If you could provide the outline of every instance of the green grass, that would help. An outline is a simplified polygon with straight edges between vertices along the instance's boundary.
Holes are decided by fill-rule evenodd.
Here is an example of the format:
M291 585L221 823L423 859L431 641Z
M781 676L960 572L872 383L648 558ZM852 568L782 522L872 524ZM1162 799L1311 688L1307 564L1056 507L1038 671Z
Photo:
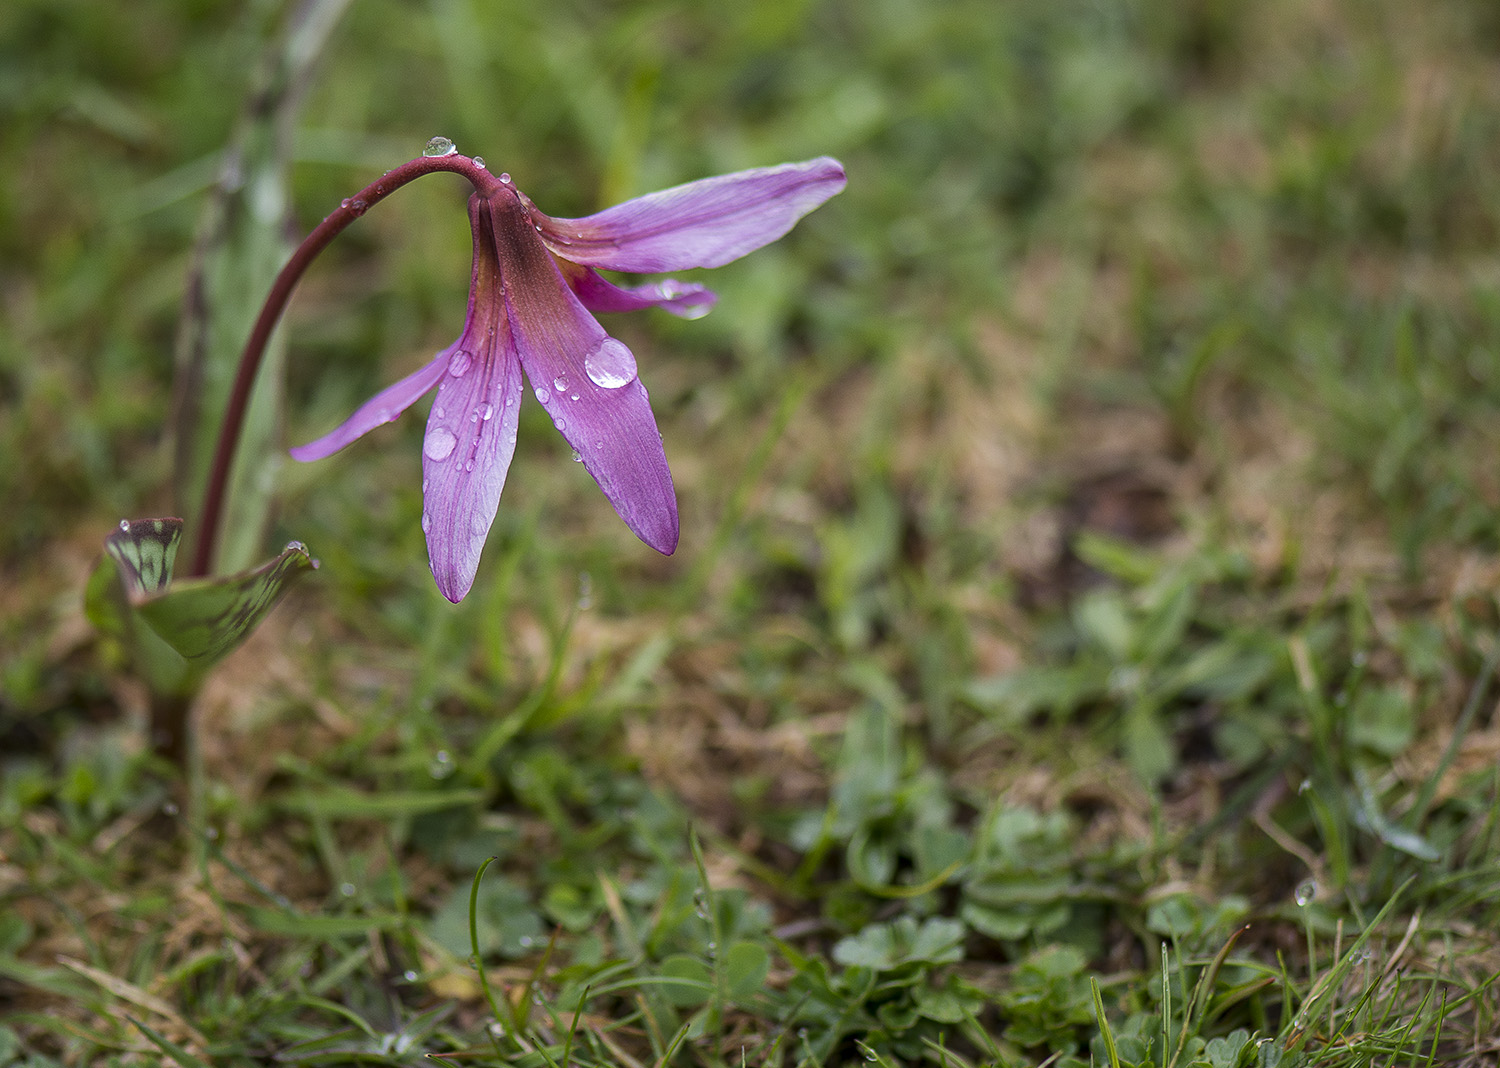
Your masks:
M138 1064L900 1065L1268 1068L1494 1064L1500 1027L1500 722L1494 718L1500 645L1500 22L1489 3L986 0L712 4L691 0L531 5L364 0L341 15L282 141L244 109L259 54L278 55L287 6L11 0L0 13L0 624L0 1066ZM439 132L511 173L545 211L564 216L707 174L830 153L845 161L850 187L777 245L707 277L721 304L698 323L642 314L609 322L640 356L678 484L684 539L670 560L634 541L533 404L473 595L452 607L432 588L421 533L416 415L315 466L270 462L275 519L253 551L304 540L323 565L216 674L198 707L200 756L186 782L145 755L143 692L82 619L82 587L103 536L122 518L174 511L168 427L179 331L205 329L216 369L231 357L279 220L235 213L211 253L214 307L184 311L181 296L223 148L236 138L285 185L298 231ZM287 320L285 414L261 428L288 443L311 438L457 333L469 261L458 183L422 181L359 221L311 272Z

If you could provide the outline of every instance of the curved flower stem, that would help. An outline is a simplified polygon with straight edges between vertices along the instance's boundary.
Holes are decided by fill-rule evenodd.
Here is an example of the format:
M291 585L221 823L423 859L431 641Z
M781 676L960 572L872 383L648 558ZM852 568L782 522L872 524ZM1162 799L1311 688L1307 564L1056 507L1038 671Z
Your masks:
M301 277L313 260L339 233L371 207L402 186L427 174L443 171L459 174L468 180L481 195L493 193L500 181L470 157L454 153L444 156L418 157L389 171L330 213L300 244L276 278L243 349L235 379L225 408L195 537L194 550L186 577L205 577L212 569L227 489L250 396L269 339Z

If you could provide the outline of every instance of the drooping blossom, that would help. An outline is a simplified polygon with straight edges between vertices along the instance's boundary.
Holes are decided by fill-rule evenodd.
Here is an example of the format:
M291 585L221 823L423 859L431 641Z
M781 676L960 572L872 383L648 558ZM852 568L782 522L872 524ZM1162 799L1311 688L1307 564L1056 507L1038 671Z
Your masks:
M423 442L424 527L433 577L444 596L457 603L470 590L514 452L524 375L542 406L626 524L644 543L667 555L676 550L679 528L676 499L662 443L632 351L606 333L591 313L625 311L655 306L690 319L704 314L717 298L701 285L668 280L632 287L617 286L595 269L651 273L721 266L781 237L803 216L845 187L844 170L836 160L824 158L704 179L635 199L582 219L556 219L541 213L506 175L469 198L473 241L473 272L466 320L460 337L425 366L374 396L332 433L291 451L302 462L325 458L436 390Z

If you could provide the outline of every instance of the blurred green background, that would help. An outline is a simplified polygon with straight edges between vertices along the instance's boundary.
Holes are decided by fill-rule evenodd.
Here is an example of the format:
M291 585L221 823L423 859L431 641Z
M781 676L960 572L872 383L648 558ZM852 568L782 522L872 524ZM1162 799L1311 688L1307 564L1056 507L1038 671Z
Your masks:
M1500 560L1500 10L1491 1L844 0L321 3L7 0L0 10L0 1008L0 1065L179 1055L232 1064L475 1049L494 1015L465 966L468 882L483 856L503 857L480 950L514 991L538 975L530 1046L560 1058L571 1012L587 1007L571 1055L602 1063L793 1063L1023 1063L1106 1054L1086 976L1106 976L1102 1003L1132 1043L1120 1063L1159 1063L1181 1026L1187 1062L1274 1067L1253 1043L1205 1049L1237 1028L1348 1060L1444 1038L1443 1060L1494 1023L1496 818L1497 731L1488 695ZM140 751L141 695L81 618L80 591L102 537L122 517L172 512L173 366L200 329L218 389L282 252L334 206L441 133L562 217L709 174L829 154L846 164L850 186L776 245L702 278L722 299L700 322L649 313L607 321L638 355L678 484L683 546L661 559L626 531L535 404L523 411L521 442L473 595L454 608L433 590L421 535L418 414L314 466L281 458L457 336L470 264L461 181L437 175L404 190L350 228L311 270L286 320L284 398L251 481L275 503L269 530L244 525L260 556L297 537L324 562L212 684L201 707L202 768L185 823L161 814L175 787ZM1360 948L1382 964L1417 907L1424 926L1403 961L1453 993L1450 1016L1338 962L1410 875L1396 914ZM1190 984L1245 917L1256 923L1195 1013ZM233 144L250 180L213 199ZM205 263L208 306L184 304L184 284ZM1177 999L1163 998L1161 944L1174 946ZM1332 996L1344 1027L1395 1045L1338 1045ZM1329 1009L1318 1037L1293 1008Z

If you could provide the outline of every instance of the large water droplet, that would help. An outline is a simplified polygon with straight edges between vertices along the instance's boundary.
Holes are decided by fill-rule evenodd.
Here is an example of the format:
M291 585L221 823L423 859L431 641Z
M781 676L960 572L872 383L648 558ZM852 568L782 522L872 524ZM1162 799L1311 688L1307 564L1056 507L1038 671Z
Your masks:
M1307 906L1316 898L1318 891L1317 883L1309 878L1296 886L1294 898L1297 905L1303 907Z
M544 405L547 404L551 397L550 391L545 387L536 387L535 394L538 402Z
M455 143L451 139L441 136L435 136L428 141L423 150L423 157L440 157L453 154L457 151Z
M565 372L557 375L553 381L553 385L558 393L565 393L568 389L568 378Z
M468 370L472 363L471 354L464 350L457 350L450 358L448 369L451 376L460 377Z
M485 168L485 162L482 156L474 156L472 158L475 165L481 168Z
M500 176L500 180L502 183L509 184L511 181L511 176L507 173L502 173Z
M632 353L623 343L606 336L594 350L585 357L584 366L588 377L601 388L612 389L623 387L636 378L637 366Z
M566 430L567 424L565 418L559 417L554 420L554 427L560 432Z
M425 456L434 461L444 461L452 454L457 442L456 436L445 427L438 426L430 429L425 438L423 449Z
M476 409L475 413L482 421L488 421L493 417L494 411L493 405L487 402L480 404Z

